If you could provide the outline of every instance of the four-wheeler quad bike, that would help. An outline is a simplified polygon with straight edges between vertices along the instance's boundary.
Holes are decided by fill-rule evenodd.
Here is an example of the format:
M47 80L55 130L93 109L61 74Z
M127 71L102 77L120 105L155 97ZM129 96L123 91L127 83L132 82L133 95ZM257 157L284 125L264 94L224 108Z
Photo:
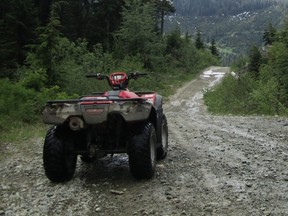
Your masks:
M73 176L76 166L77 156L80 155L83 162L91 162L109 154L124 153L128 154L130 170L131 174L137 179L145 179L150 178L154 175L155 171L156 160L162 159L166 158L168 145L168 132L167 121L162 109L162 97L154 92L133 92L128 90L127 87L131 79L136 79L147 74L136 72L127 74L123 72L114 72L110 76L99 74L85 76L90 77L100 80L107 80L113 90L102 93L94 93L90 95L83 96L78 99L48 101L43 112L43 119L44 123L53 125L48 131L44 143L43 157L45 173L50 180L56 182L61 182L70 180Z

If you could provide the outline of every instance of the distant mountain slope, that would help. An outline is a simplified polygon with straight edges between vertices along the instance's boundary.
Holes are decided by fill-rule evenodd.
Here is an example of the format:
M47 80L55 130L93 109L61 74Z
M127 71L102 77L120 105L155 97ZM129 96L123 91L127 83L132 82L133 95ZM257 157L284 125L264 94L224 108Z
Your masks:
M218 47L221 48L221 53L224 64L228 64L241 54L246 54L249 50L251 45L255 45L259 46L263 43L262 38L264 30L270 22L274 27L280 27L283 23L288 6L288 0L173 0L177 12L166 20L166 30L168 31L178 26L180 27L183 33L187 32L193 36L199 31L202 33L202 38L204 42L209 43L214 38Z
M177 9L177 13L183 16L218 16L236 15L242 13L246 11L254 11L266 9L272 6L281 4L285 4L286 0L173 0L174 4Z

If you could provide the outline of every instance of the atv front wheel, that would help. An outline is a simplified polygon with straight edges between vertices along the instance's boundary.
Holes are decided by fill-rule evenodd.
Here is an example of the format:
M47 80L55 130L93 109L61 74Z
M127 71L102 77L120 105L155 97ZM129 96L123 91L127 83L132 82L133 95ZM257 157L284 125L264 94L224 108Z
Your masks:
M77 156L74 152L74 145L71 140L67 139L60 138L56 136L56 129L57 128L53 127L48 130L44 143L43 158L45 173L50 180L54 182L62 182L70 180L73 176L76 168Z
M137 179L147 179L153 177L153 176L155 172L156 160L156 135L154 126L150 123L147 123L141 132L133 137L131 140L128 153L129 157L129 161L130 171L133 176Z
M161 160L165 158L167 156L168 148L168 126L166 117L163 113L161 129L161 144L159 148L158 146L157 153L157 160Z

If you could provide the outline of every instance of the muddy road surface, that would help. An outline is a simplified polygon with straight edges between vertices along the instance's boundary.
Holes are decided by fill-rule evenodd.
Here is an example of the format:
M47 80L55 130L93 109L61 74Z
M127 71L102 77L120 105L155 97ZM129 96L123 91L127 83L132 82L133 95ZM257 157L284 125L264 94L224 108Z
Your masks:
M84 215L118 216L141 215L206 215L248 216L255 215L288 215L288 118L268 117L214 116L207 113L202 99L203 95L203 89L213 87L229 69L213 67L204 72L199 78L186 84L164 104L169 126L169 151L166 159L157 163L156 176L152 180L138 181L133 179L129 172L128 159L126 155L121 155L104 158L96 163L87 165L78 160L77 167L74 177L71 181L61 184L53 184L45 177L42 162L43 137L32 142L23 144L21 148L15 148L12 143L3 145L0 153L7 155L1 158L0 171L0 215Z

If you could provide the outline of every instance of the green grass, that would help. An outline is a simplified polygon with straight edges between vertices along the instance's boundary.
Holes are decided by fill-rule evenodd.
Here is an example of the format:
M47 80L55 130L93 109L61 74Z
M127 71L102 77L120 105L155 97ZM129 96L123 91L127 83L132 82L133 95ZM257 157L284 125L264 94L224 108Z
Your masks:
M1 132L1 136L0 143L7 143L20 141L27 140L33 137L38 137L44 134L44 133L47 128L48 127L43 124L44 123L38 122L34 124L26 124L20 123L16 124L11 128L4 132L4 131Z
M0 162L5 159L8 158L16 152L20 152L22 154L28 156L26 157L30 157L31 153L31 149L35 148L35 140L42 138L44 139L48 126L39 121L40 122L38 122L34 124L28 124L18 123L10 127L6 130L0 132Z

